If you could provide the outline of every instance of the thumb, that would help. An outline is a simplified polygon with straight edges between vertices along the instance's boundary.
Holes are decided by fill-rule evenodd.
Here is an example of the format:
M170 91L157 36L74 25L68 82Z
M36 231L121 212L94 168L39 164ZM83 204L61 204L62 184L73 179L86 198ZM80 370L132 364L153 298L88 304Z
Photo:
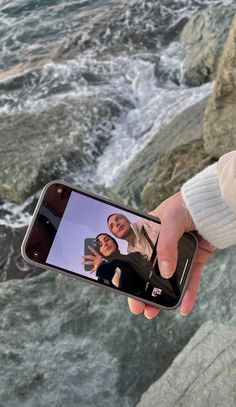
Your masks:
M172 219L168 218L162 218L161 226L159 236L157 247L157 258L160 271L162 277L166 278L170 278L174 273L176 269L178 257L178 242L185 230L183 225L176 218Z

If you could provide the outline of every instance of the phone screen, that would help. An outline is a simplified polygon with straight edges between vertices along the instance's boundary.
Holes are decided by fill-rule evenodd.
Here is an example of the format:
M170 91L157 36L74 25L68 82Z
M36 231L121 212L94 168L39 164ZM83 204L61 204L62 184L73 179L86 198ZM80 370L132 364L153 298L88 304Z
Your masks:
M52 183L46 190L37 207L30 230L24 243L23 254L25 258L51 268L55 268L120 292L143 299L147 302L169 308L174 307L178 304L184 287L196 246L196 239L190 234L185 234L179 242L179 257L176 271L173 277L169 279L162 278L158 267L157 254L157 247L160 228L160 222L151 217L110 202L103 198L98 197L64 184Z

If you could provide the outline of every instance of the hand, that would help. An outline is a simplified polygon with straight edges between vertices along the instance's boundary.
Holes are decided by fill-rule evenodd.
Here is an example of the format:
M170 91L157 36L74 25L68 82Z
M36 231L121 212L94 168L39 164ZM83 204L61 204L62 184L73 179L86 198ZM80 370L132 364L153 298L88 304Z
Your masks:
M184 232L195 231L195 226L190 214L185 206L181 193L180 191L164 201L154 210L150 214L161 219L161 225L157 249L157 257L158 263L162 277L169 278L172 276L176 268L178 255L178 242ZM203 237L196 233L199 245L198 251L191 274L186 292L185 293L180 306L180 311L181 315L188 315L192 310L196 299L203 267L207 260L213 254L214 249ZM143 312L148 319L155 317L160 312L160 308L151 306L140 301L128 298L129 309L135 314L139 314Z
M88 247L92 254L94 255L86 255L82 258L86 260L82 262L82 264L89 265L93 265L93 269L90 271L90 275L91 274L95 272L96 272L100 264L102 263L103 259L97 252L93 247L89 246Z

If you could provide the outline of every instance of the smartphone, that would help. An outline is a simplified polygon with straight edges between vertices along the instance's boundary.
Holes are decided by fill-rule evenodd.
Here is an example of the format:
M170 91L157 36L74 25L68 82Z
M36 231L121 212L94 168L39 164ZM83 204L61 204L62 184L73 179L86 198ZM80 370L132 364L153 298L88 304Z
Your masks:
M95 238L85 238L84 241L84 254L85 256L92 255L92 253L90 249L89 250L89 246L93 248L94 250L98 252L99 250L100 244L99 240L94 237ZM93 265L84 264L84 270L89 272L93 269Z
M173 276L169 279L162 278L158 267L157 254L158 240L161 224L159 219L149 215L88 192L59 180L55 180L48 183L43 189L21 247L22 256L28 263L47 269L49 268L102 287L135 298L151 305L167 309L174 309L179 306L187 286L192 267L197 250L197 239L193 233L185 233L179 241L177 267ZM92 241L92 247L96 243L96 252L88 251L88 246ZM91 272L91 267L95 267L95 271ZM87 263L88 269L83 263Z

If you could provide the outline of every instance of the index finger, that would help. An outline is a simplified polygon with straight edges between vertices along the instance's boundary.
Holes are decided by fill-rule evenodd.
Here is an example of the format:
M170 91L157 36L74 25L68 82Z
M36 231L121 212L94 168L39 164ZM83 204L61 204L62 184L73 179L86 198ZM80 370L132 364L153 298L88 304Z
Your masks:
M92 247L90 246L88 246L88 249L97 257L99 255L96 250Z

